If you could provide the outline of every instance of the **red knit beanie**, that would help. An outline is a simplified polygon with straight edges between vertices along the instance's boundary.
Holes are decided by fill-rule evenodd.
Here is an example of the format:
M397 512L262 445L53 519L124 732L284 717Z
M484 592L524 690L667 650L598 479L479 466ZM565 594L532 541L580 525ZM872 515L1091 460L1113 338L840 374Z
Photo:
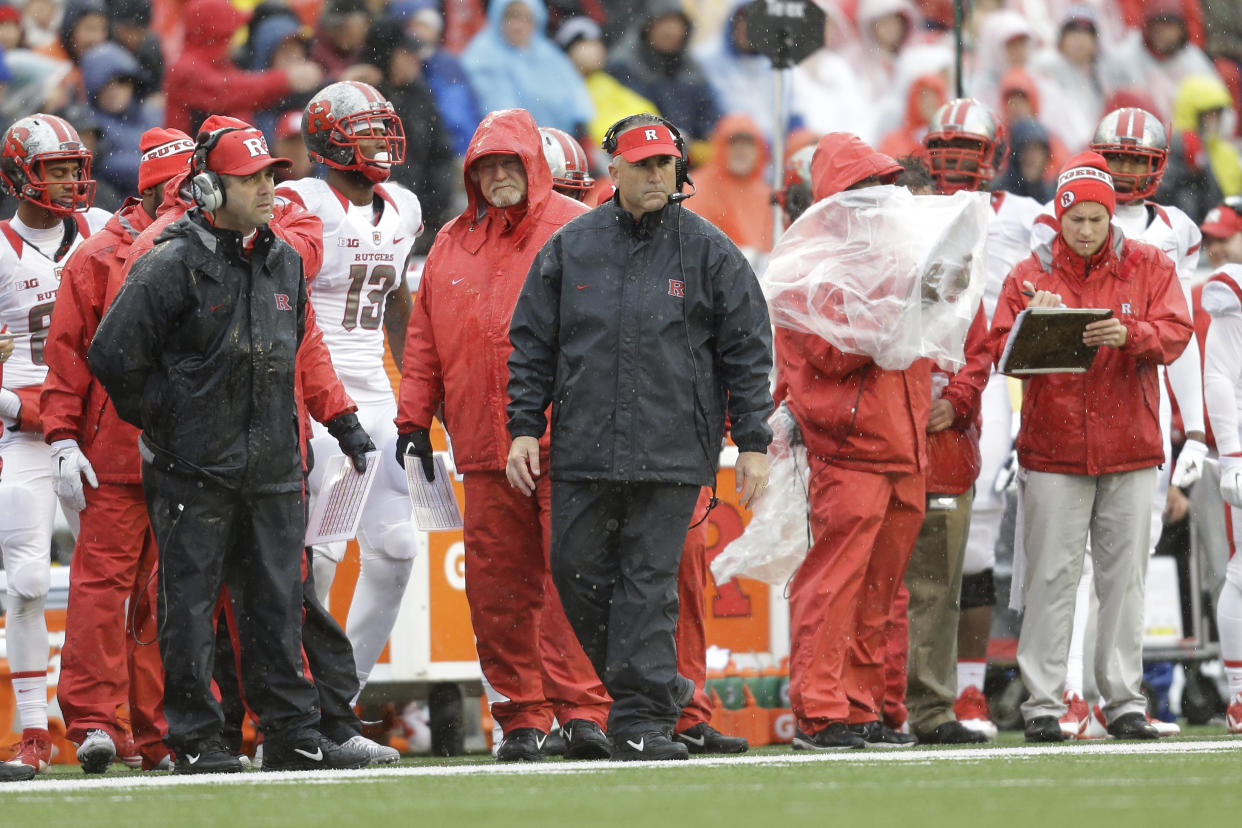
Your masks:
M1111 218L1115 210L1116 198L1113 180L1104 157L1096 152L1086 151L1075 156L1066 163L1058 177L1055 209L1058 222L1066 211L1079 202L1096 202L1105 206Z
M178 129L154 128L144 132L140 139L141 156L138 174L138 193L143 192L151 187L160 185L188 168L190 158L195 146L194 140Z

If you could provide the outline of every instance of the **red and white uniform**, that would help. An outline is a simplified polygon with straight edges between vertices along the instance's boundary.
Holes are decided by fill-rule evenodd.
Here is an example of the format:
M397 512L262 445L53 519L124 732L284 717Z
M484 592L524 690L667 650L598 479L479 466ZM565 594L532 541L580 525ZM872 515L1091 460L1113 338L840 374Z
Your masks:
M1204 402L1223 464L1230 457L1242 457L1242 433L1239 412L1242 408L1242 264L1225 264L1204 286L1202 296L1203 307L1212 316L1204 351ZM1242 509L1226 503L1230 548L1230 556L1226 571L1226 582L1217 603L1217 617L1222 654L1230 684L1229 728L1231 732L1242 732L1242 720L1236 707L1242 700L1242 556L1236 551L1242 543ZM1222 476L1228 473L1223 467Z
M44 442L39 415L39 394L46 372L43 349L65 261L83 240L106 223L110 216L105 210L94 209L72 216L74 238L65 248L66 226L60 222L47 230L28 227L16 217L0 224L0 324L14 335L14 351L5 364L4 387L21 397L21 411L17 421L5 417L0 424L0 459L5 469L0 484L0 545L7 582L9 611L6 626L7 652L23 728L46 729L46 673L48 662L48 635L42 607L51 581L49 552L57 504L53 488L50 447Z
M359 535L363 569L346 624L361 683L365 684L391 632L417 548L409 521L410 511L407 486L400 468L382 461L396 450L396 402L384 365L385 339L383 321L386 302L395 290L404 289L405 264L422 229L422 209L415 194L392 182L376 185L372 204L354 205L324 181L310 178L281 184L277 197L300 205L323 222L323 264L309 285L309 293L335 372L358 407L358 417L379 451L380 469L364 509ZM309 480L313 500L323 484L324 462L342 452L322 424L312 423L312 443L315 461ZM315 557L340 562L346 544L316 546ZM330 567L318 567L317 590L325 598L330 583Z
M981 463L974 499L963 568L964 575L972 575L991 570L995 564L995 549L999 536L1004 507L1003 495L994 491L993 484L1009 456L1015 432L1013 411L1004 377L994 373L987 380L981 401L980 453ZM987 278L982 305L988 324L993 317L1003 283L1015 266L1030 255L1032 227L1042 208L1035 199L1003 192L992 193L987 242Z

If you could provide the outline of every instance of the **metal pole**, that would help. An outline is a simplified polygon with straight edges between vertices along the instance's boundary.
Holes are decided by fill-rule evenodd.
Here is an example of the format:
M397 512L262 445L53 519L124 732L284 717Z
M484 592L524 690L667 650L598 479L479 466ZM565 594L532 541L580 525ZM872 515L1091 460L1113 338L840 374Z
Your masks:
M964 0L954 0L954 7L955 64L955 86L957 98L965 97L963 79L963 53L964 49L963 26L963 6Z
M784 89L784 76L787 69L774 66L774 122L771 159L772 163L773 193L779 192L783 182L783 171L784 163L783 156L787 119ZM783 231L783 211L780 204L774 202L772 206L773 214L773 232L772 239L774 244Z

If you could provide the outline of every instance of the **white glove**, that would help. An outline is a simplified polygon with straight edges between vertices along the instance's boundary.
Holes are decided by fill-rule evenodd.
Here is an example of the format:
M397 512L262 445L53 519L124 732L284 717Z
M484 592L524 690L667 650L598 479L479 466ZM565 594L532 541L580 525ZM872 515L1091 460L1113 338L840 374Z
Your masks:
M52 472L54 479L53 485L55 493L65 507L79 513L85 506L85 497L82 481L84 476L93 488L98 488L98 482L94 470L74 439L56 440L52 445Z
M1220 473L1220 494L1227 503L1242 509L1242 457L1234 456L1223 456L1219 459Z
M1171 484L1180 487L1187 487L1198 481L1202 474L1204 462L1208 452L1208 447L1202 442L1192 439L1187 439L1184 443L1171 476Z

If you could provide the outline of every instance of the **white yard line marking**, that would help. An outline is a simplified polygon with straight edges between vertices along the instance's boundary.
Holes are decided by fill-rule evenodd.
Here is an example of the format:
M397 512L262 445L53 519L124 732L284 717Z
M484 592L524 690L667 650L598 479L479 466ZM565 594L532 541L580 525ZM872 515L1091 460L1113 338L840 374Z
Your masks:
M202 785L217 786L303 784L373 783L393 778L546 775L584 774L658 768L670 771L708 767L782 766L819 762L841 762L853 764L949 761L972 762L1000 759L1028 759L1057 756L1160 755L1242 753L1242 740L1211 740L1150 743L1140 742L1105 742L1082 744L951 749L851 750L829 753L801 753L696 758L686 762L559 762L520 764L476 764L443 766L379 767L353 771L257 772L192 776L118 774L95 777L62 777L4 784L4 795L59 794L95 790L116 791Z

